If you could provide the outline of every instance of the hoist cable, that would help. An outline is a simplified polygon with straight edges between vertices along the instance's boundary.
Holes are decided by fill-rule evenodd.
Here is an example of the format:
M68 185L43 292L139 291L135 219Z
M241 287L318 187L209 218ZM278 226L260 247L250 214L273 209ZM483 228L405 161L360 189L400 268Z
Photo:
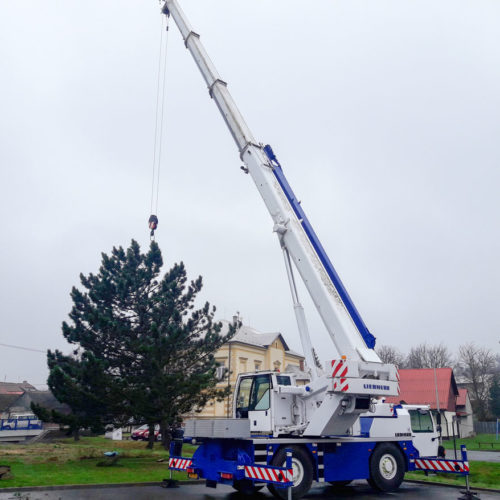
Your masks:
M164 116L165 105L166 83L167 57L168 50L169 28L169 18L167 18L166 27L166 36L164 54L163 79L161 106L160 128L159 135L158 164L157 172L156 191L156 205L155 210L158 215L158 200L159 196L160 176L161 169L160 168L161 164L163 140Z
M163 31L164 19L162 15L160 30L160 40L158 61L157 80L157 84L155 118L154 143L153 154L152 173L151 194L151 198L150 213L153 213L154 189L155 179L156 175L156 157L157 149L158 127L159 103L160 93L161 71L162 56L163 40Z

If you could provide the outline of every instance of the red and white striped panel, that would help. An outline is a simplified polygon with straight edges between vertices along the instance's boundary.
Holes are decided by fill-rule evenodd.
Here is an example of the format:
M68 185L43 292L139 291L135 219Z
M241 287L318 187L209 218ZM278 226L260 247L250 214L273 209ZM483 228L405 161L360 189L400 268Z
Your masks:
M345 378L335 379L333 386L333 390L335 391L342 392L346 392L349 388L348 380Z
M266 482L279 483L289 483L293 481L293 469L283 469L267 467L255 466L249 466L245 465L245 477L257 480Z
M332 377L344 377L347 375L348 371L348 367L345 361L345 360L342 359L338 360L332 360L331 364L332 370Z
M191 459L181 458L170 458L169 461L169 468L174 469L182 470L186 470L188 467L192 465L192 461Z
M435 471L440 472L469 473L469 466L468 462L457 461L451 460L427 459L416 459L415 462L417 469Z
M398 395L400 395L400 386L399 384L400 380L400 376L398 368L396 368L396 377L398 384Z

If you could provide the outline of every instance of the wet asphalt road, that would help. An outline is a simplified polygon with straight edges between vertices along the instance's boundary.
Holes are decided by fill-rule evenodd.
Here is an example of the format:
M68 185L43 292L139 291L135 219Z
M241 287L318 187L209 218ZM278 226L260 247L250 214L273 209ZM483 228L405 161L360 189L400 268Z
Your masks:
M468 459L470 461L475 461L500 462L500 451L467 451ZM447 450L447 458L453 458L454 454L453 450ZM459 451L457 456L461 456Z
M172 489L165 489L158 486L143 486L81 489L8 493L0 493L0 500L112 500L116 499L135 500L242 500L251 498L240 496L230 487L220 485L215 489L210 489L202 485L185 485ZM377 494L363 481L356 481L353 485L340 490L328 486L313 488L305 498L318 500L324 498L338 499L347 498L354 498L358 500L385 499L417 500L424 499L446 500L459 499L460 491L455 488L416 484L404 483L396 493L388 494ZM483 490L480 494L480 500L500 500L500 493L484 492ZM261 492L251 497L256 500L267 500L274 497L264 488Z

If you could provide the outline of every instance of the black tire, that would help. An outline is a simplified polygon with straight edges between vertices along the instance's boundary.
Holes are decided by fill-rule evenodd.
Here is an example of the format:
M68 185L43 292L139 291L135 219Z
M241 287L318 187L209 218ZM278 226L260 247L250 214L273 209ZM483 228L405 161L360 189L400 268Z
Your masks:
M395 444L389 443L382 443L376 447L370 458L370 477L367 482L376 490L386 492L392 492L397 490L403 481L405 472L405 459L400 449Z
M303 497L309 490L311 486L313 478L313 466L310 458L307 452L301 446L292 446L288 447L292 450L292 460L294 467L294 471L298 470L300 474L300 481L298 484L294 478L294 485L292 488L292 499L297 500ZM273 456L272 465L279 467L286 467L286 452L284 448L282 448ZM270 483L268 486L269 491L278 499L288 499L288 488L279 488Z
M244 480L234 481L233 488L240 493L245 496L251 496L253 495L263 488L263 486L255 486L253 482L247 479L242 479Z

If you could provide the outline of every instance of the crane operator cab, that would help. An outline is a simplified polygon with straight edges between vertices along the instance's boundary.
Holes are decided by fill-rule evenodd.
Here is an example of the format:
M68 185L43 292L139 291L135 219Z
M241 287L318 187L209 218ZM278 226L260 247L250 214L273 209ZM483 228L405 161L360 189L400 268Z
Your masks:
M290 410L291 398L292 394L288 392L295 384L295 375L269 371L263 372L245 373L238 376L233 403L233 418L249 419L251 434L276 434L276 426L274 422L278 423L282 426L289 426L294 424Z

